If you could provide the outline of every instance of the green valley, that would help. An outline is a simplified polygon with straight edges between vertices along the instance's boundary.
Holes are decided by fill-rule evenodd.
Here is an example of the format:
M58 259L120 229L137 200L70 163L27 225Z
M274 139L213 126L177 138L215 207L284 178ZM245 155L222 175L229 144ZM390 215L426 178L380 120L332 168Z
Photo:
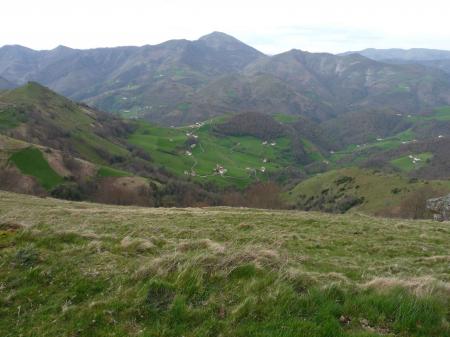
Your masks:
M294 161L290 153L290 140L286 136L266 141L250 136L224 136L213 132L213 122L208 121L191 127L171 128L166 128L154 126L141 122L137 130L129 138L131 143L146 150L155 161L162 164L176 174L181 175L185 174L201 181L211 181L221 186L237 186L244 187L256 179L266 179L267 175L282 168L294 165ZM222 174L215 171L217 165L222 166L227 171Z

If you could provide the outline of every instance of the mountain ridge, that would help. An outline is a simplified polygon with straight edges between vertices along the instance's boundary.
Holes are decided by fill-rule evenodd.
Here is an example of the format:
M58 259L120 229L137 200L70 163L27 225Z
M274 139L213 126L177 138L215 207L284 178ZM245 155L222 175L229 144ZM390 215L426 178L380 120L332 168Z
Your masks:
M357 55L335 55L327 53L310 53L296 49L270 57L225 33L214 32L195 40L170 40L157 45L146 45L139 47L122 47L79 50L61 46L49 51L34 51L23 47L9 46L0 48L0 76L19 85L29 80L37 81L62 94L78 101L83 101L102 110L117 113L127 117L137 117L168 125L180 125L208 119L226 113L239 113L255 110L268 114L280 113L305 117L318 121L334 118L340 114L358 110L389 109L396 112L419 114L425 113L434 107L450 104L450 76L444 72L419 65L388 64Z

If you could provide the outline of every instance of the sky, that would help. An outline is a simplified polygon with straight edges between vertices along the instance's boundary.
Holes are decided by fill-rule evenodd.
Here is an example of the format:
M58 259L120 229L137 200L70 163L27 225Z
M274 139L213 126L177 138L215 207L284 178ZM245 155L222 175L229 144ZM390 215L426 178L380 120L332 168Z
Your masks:
M89 48L134 45L157 44L170 39L184 39L194 40L213 31L220 31L231 35L267 54L274 54L295 48L315 52L330 52L334 53L367 48L430 48L450 50L450 0L409 1L399 0L379 0L375 1L359 0L296 0L257 1L249 0L206 1L202 0L79 0L75 1L59 0L4 1L0 15L0 46L8 44L19 44L35 49L52 49L59 45L84 49Z

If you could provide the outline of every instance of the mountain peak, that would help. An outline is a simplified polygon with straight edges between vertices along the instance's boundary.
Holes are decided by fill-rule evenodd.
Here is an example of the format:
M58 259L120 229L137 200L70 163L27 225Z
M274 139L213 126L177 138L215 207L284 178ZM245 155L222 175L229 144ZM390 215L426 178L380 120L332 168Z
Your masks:
M215 31L207 35L201 37L198 41L205 43L209 47L218 50L218 49L237 50L245 50L253 52L251 53L262 55L262 53L232 36L222 32Z
M241 42L232 36L222 32L216 31L215 31L211 33L203 36L199 38L199 40L206 41L219 41L219 40L223 42Z
M50 99L54 99L55 101L66 102L71 102L66 98L59 95L47 87L37 82L33 81L30 81L25 84L10 91L9 96L13 97L17 101L25 101L34 103L47 101Z
M57 51L66 51L73 50L72 48L62 45L58 45L57 47L52 50Z

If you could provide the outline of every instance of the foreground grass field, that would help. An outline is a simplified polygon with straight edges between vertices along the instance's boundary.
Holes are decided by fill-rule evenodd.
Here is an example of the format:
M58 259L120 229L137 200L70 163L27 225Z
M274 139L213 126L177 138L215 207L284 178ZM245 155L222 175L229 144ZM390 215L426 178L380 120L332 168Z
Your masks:
M53 200L0 192L0 331L2 336L331 336L406 336L441 337L450 336L450 228L448 223L379 219L356 214L338 216L329 214L225 208L187 209L158 209L110 206Z

